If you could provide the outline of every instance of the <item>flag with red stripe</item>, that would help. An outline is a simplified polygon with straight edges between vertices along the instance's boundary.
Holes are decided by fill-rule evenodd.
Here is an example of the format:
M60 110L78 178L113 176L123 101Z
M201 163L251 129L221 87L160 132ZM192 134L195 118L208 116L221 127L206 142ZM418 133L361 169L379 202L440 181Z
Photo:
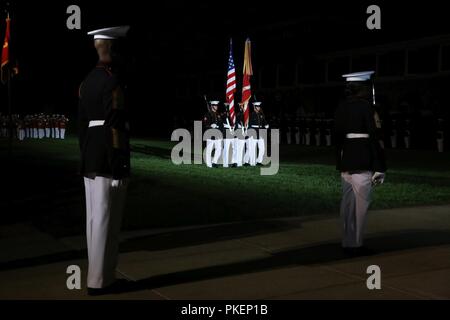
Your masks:
M227 78L226 89L226 101L229 105L229 114L231 122L231 126L234 126L236 119L234 104L234 95L236 91L236 79L235 68L232 51L232 41L230 38L230 48L228 64Z
M244 108L244 128L248 128L249 119L250 111L248 107L249 101L251 97L251 88L250 77L253 75L251 57L251 42L249 38L248 38L245 43L244 61L243 72L243 78L242 97L242 101Z
M10 32L10 20L9 15L6 19L6 27L5 36L2 49L1 62L1 82L6 83L8 75L7 74L7 69L9 62L9 52Z
M6 26L5 35L2 48L1 61L1 82L5 84L7 81L10 70L12 70L14 75L18 73L18 69L17 65L12 66L11 59L10 28L11 20L8 15L6 19Z

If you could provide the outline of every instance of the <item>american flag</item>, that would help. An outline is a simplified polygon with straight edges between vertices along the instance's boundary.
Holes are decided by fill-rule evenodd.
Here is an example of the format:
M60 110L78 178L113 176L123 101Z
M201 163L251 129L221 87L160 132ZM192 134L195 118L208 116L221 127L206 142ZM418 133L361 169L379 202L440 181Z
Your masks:
M242 100L244 107L244 127L248 129L249 117L250 113L249 111L248 104L251 97L251 91L250 76L253 75L251 59L251 43L249 37L245 43L244 61L243 74Z
M230 50L228 64L227 80L226 89L226 101L229 105L229 113L231 122L231 126L235 126L234 125L236 119L234 105L234 94L236 91L236 84L235 67L233 59L232 50L232 41L230 38Z

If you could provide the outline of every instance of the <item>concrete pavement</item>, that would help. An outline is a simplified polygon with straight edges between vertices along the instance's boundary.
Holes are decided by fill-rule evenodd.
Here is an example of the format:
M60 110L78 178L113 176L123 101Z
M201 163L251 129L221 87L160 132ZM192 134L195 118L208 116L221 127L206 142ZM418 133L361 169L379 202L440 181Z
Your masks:
M258 221L242 223L123 233L118 276L136 281L139 285L132 291L121 294L100 297L103 299L450 299L450 205L371 211L369 216L366 245L375 250L375 255L350 259L343 255L340 249L340 227L338 218L329 216ZM83 236L57 239L26 225L0 226L0 299L90 299L84 290L68 290L66 286L66 268L70 265L80 265L84 287L86 264ZM371 265L378 265L381 269L381 290L368 290L366 286L366 268Z

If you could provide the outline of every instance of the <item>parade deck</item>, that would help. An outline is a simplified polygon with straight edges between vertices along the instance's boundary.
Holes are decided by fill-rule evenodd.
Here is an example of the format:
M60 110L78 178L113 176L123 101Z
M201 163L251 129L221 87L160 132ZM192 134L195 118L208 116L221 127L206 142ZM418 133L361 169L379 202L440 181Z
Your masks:
M349 259L340 251L340 228L338 218L340 191L339 176L334 167L334 149L323 147L281 146L280 172L274 176L259 176L259 168L227 168L209 169L204 165L173 165L170 160L171 143L154 140L133 140L132 175L121 243L119 276L139 282L139 290L103 297L115 299L429 299L450 298L450 261L448 253L450 249L450 170L447 153L439 154L432 151L388 150L389 169L385 184L375 191L372 209L369 213L367 245L375 251L375 255ZM1 208L12 204L13 212L0 227L0 299L75 299L86 298L85 290L67 291L65 269L71 264L86 267L83 190L82 179L77 175L78 151L76 139L71 137L65 140L32 140L13 143L14 162L10 171L15 175ZM369 291L366 287L366 267L372 264L379 265L382 271L382 290ZM6 141L2 140L0 151L5 161Z

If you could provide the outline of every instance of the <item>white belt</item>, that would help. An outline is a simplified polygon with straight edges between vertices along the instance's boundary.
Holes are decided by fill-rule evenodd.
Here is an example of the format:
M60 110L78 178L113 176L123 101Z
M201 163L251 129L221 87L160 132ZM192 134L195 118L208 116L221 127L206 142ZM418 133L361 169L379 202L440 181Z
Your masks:
M91 120L93 121L89 121L89 127L103 126L105 122L105 120Z
M363 138L369 138L369 134L361 133L348 133L350 134L346 134L346 138L350 139Z

